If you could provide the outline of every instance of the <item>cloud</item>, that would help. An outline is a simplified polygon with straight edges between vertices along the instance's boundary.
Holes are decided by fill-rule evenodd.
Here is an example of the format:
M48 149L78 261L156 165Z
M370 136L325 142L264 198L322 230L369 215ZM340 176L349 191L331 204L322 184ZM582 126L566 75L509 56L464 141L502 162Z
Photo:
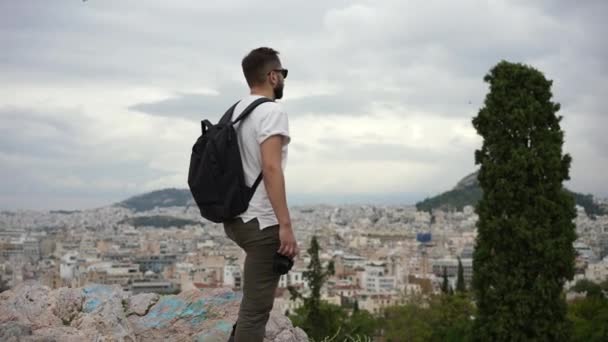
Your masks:
M208 119L216 123L229 107L230 100L225 96L221 96L212 94L180 93L173 97L152 102L140 103L130 106L129 109L152 115L157 115L167 117L181 117L194 120Z
M216 121L230 105L248 92L240 68L240 60L252 47L269 46L279 49L284 66L290 69L282 105L290 116L292 141L287 172L289 194L304 200L369 198L375 201L382 192L395 200L421 197L451 188L460 178L474 170L473 151L482 143L469 122L483 104L487 88L482 77L501 59L533 65L553 81L554 101L561 103L566 142L564 149L574 157L569 188L608 196L608 139L602 130L607 125L603 100L608 89L608 47L600 43L608 25L604 18L608 5L605 1L491 1L465 0L456 2L343 0L274 2L235 0L217 2L192 0L131 2L111 0L85 2L61 0L49 4L31 0L0 2L0 163L0 207L77 207L99 205L158 187L184 187L190 147L200 132L198 121L204 118Z
M318 142L324 146L318 153L320 158L345 162L354 161L365 161L373 163L382 162L394 162L399 161L414 164L418 163L423 164L433 164L440 160L447 162L452 157L447 150L434 150L425 146L414 147L403 144L379 143L360 143L350 140L346 140L327 138Z
M216 123L219 119L232 104L240 99L234 94L245 95L246 91L229 91L221 90L216 94L186 93L180 93L168 98L150 102L139 103L129 106L130 110L148 114L166 117L179 117L194 120L208 119ZM366 98L361 97L350 100L348 94L334 94L330 95L316 95L282 101L286 111L294 116L305 114L327 115L327 113L350 115L360 115L369 114L371 110L371 100L366 102Z
M0 207L13 208L30 197L30 208L46 203L42 208L56 207L57 203L50 201L44 202L39 199L53 197L73 199L81 197L84 202L73 201L71 206L80 207L85 203L99 206L120 200L135 193L157 189L151 186L164 177L181 176L181 182L176 177L173 183L185 187L187 174L183 170L189 157L188 134L193 140L196 133L179 122L154 122L146 128L147 117L139 117L130 128L128 121L118 114L109 123L106 118L93 117L74 109L56 108L45 111L13 107L0 109L0 190ZM183 142L184 146L179 153L172 150L176 143ZM116 124L122 122L128 126L117 129ZM20 200L11 201L12 196Z

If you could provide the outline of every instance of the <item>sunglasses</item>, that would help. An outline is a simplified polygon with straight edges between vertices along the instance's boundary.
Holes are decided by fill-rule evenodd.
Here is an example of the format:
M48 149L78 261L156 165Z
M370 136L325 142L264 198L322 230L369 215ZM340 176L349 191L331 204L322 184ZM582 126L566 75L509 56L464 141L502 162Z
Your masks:
M288 73L288 69L274 69L270 71L280 72L285 80L286 77L287 78ZM271 72L267 73L270 74L270 73Z

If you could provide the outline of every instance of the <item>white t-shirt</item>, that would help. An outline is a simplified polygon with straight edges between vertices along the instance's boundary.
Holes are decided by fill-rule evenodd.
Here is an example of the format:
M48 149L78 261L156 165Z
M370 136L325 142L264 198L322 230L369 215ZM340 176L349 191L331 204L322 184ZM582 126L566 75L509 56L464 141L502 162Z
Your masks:
M249 116L235 125L245 177L245 181L248 186L252 186L262 170L262 164L260 144L268 138L275 135L283 135L282 160L282 168L285 169L288 151L287 146L290 142L288 118L287 114L277 102L266 102L257 106ZM269 199L263 179L256 190L247 210L239 216L245 223L257 217L261 229L279 224ZM236 119L248 105L262 96L254 95L248 95L239 102L234 111L232 120Z

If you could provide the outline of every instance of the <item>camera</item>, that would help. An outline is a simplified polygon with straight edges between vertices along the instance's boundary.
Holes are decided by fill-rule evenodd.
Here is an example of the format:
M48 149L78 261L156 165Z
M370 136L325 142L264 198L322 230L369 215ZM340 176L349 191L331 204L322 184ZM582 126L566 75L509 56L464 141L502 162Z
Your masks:
M288 257L277 252L274 257L273 264L273 271L278 274L282 275L288 273L291 268L292 268L293 264L293 260Z

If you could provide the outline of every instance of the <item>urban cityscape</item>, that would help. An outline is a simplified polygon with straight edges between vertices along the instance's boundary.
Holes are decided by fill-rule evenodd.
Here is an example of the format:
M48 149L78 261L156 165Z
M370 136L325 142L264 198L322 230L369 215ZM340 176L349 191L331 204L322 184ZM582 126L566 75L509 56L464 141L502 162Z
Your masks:
M83 211L0 211L0 268L2 291L26 282L36 282L54 289L62 287L81 287L91 283L117 285L135 294L140 293L176 294L184 290L210 288L228 288L238 291L242 286L244 252L225 235L222 225L203 220L195 205L177 206L158 206L145 211L130 207L124 203ZM470 204L459 210L418 211L415 206L338 205L308 205L291 207L291 213L298 240L302 251L292 270L281 278L275 299L275 307L285 313L295 309L302 303L290 299L288 286L306 292L308 285L303 275L311 258L305 252L312 237L316 236L320 245L320 258L325 263L333 260L335 271L323 288L322 297L327 302L339 305L357 302L360 309L379 315L386 307L406 303L410 297L440 293L445 271L451 287L455 289L459 260L462 266L466 285L470 286L473 271L472 262L478 217ZM590 217L583 207L577 206L576 231L578 237L574 245L577 252L575 278L566 284L566 290L583 278L598 283L608 279L608 216ZM595 200L599 206L607 206L607 200ZM569 297L578 296L576 292L568 292Z

